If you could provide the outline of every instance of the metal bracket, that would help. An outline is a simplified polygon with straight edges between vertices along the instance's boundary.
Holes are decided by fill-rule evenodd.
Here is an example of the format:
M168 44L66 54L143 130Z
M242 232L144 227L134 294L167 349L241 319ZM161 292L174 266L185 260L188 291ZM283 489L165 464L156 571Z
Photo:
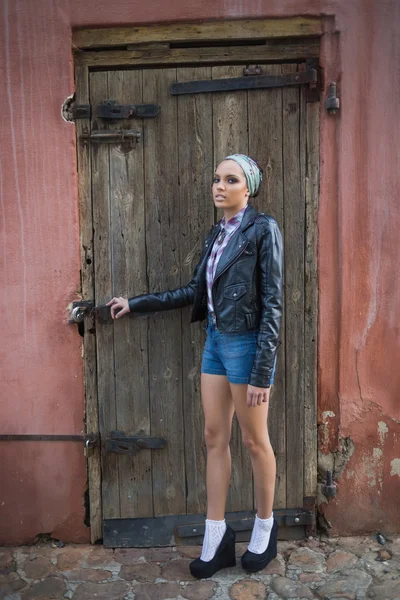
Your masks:
M91 133L85 133L80 136L80 139L86 142L88 141L98 143L128 143L132 146L136 146L136 144L141 138L141 132L136 130L104 130L100 131L96 131Z
M68 323L71 324L82 323L84 319L85 313L92 310L94 306L94 301L73 301L72 304L71 314L71 318Z
M93 301L76 301L72 303L70 324L83 323L85 314L87 314L101 324L112 324L113 320L111 316L111 307L104 304L95 306ZM120 309L119 309L114 312L118 313Z
M45 441L49 442L58 441L64 441L83 442L87 448L92 448L99 442L99 433L88 433L86 434L0 434L0 441Z
M325 483L322 487L322 492L324 495L328 500L336 496L337 492L337 488L336 485L333 480L333 475L331 470L327 470L326 473L326 479Z
M94 106L92 111L92 106L88 104L72 106L73 120L95 117L111 121L123 119L144 118L149 118L156 117L160 112L160 105L154 104L131 104L125 105L117 104L117 101L113 100L105 100L102 104Z
M95 115L96 117L108 120L128 119L137 118L147 118L156 117L160 111L160 106L156 104L143 104L121 105L114 100L107 100L95 107Z
M308 516L309 521L305 523L306 527L306 535L307 537L315 535L316 527L316 506L317 502L316 497L312 496L308 496L303 498L303 510Z
M113 322L111 315L111 307L104 304L102 305L97 305L93 307L91 313L94 319L98 322L102 324L112 324ZM120 309L115 312L119 312Z
M328 95L325 101L325 108L329 114L336 114L340 107L340 101L336 93L336 83L332 82L329 87L329 90Z
M243 75L246 76L262 75L262 70L260 66L258 65L249 65L243 69Z
M83 105L74 105L72 108L72 119L75 120L80 119L91 118L91 107L88 103Z
M314 70L317 75L315 81L310 82L305 92L306 98L306 102L309 103L318 102L320 98L320 94L321 72L320 67L317 59L306 59L306 72L310 70Z
M204 514L193 514L181 515L177 514L167 516L142 518L110 519L105 519L103 523L104 543L105 547L143 547L166 546L181 544L199 544L205 529L204 522ZM280 509L274 510L274 516L281 527L280 532L280 539L304 539L304 535L313 522L315 527L315 514L300 508ZM235 531L237 541L249 541L253 526L256 510L229 512L225 515L227 521Z
M134 456L142 449L161 449L165 447L167 443L167 439L158 436L138 435L127 436L124 432L118 431L110 431L110 437L106 438L106 450L109 452Z
M171 84L169 90L172 95L192 94L197 93L235 91L244 90L273 88L305 84L313 85L317 83L318 77L316 68L310 66L306 71L300 71L293 73L289 73L278 75L256 75L233 78L179 82L175 82Z
M279 526L293 527L302 526L309 526L315 523L314 515L301 509L282 509L279 514L274 510L274 514ZM203 535L205 531L204 521L194 525L184 525L176 527L176 535L180 538L192 537L195 535ZM249 516L251 517L229 520L229 524L236 532L243 531L251 531L254 524L254 516Z

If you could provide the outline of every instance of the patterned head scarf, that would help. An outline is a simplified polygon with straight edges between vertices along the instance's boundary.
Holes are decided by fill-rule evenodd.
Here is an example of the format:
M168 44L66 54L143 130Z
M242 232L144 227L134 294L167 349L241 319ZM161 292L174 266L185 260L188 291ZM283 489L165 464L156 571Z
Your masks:
M262 181L262 173L259 167L255 161L247 155L241 154L234 154L226 157L224 160L232 160L236 162L242 169L245 175L249 192L251 197L255 195L259 188Z

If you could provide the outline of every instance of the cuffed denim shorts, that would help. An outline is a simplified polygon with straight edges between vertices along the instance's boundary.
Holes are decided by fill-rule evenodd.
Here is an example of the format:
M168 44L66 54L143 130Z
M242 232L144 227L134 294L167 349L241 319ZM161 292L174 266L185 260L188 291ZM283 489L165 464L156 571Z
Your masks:
M249 382L257 347L258 330L241 333L233 333L225 334L220 332L216 327L210 314L209 313L205 327L207 336L203 354L201 372L208 374L225 375L230 383L239 384L248 384ZM274 366L271 376L270 385L273 386L276 363L276 357Z

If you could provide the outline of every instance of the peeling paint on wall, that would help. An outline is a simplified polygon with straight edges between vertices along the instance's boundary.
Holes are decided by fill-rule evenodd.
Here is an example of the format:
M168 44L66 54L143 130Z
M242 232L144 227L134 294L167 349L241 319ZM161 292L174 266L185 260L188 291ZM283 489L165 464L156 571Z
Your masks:
M322 416L324 424L326 422L328 417L332 417L331 418L335 417L335 413L332 411L323 411Z
M328 446L329 442L330 435L329 434L331 426L329 419L334 419L336 416L333 411L328 410L322 412L322 421L319 425L318 431L320 443L321 446L326 447Z
M390 471L391 476L396 475L400 476L400 458L396 458L391 461L391 473Z
M381 421L379 421L378 424L378 432L380 439L381 445L383 445L385 438L388 433L389 430L385 422Z
M380 494L382 489L383 477L383 451L379 448L372 448L372 456L368 454L369 455L364 456L362 463L362 473L364 476L364 480L366 480L369 487L377 487L377 493Z

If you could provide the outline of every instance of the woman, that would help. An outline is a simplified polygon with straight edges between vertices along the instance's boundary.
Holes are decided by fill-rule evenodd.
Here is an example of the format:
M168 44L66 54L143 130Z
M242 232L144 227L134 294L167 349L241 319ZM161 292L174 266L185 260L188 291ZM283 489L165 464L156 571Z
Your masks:
M275 458L268 435L267 422L270 388L273 382L282 310L282 239L277 223L272 217L258 213L248 201L257 194L262 178L262 172L255 161L246 155L234 154L223 160L216 169L212 189L215 206L223 209L224 216L211 230L205 241L200 259L189 284L174 290L129 298L113 298L110 302L112 318L119 318L128 313L147 313L193 305L192 322L207 318L207 335L201 367L201 391L205 422L205 438L207 450L207 517L201 557L190 563L191 574L199 578L209 577L222 568L235 565L235 533L225 522L224 516L231 469L231 458L229 444L233 415L236 410L244 444L250 452L258 507L249 547L241 559L244 570L255 572L264 568L276 555L278 525L272 513L276 472Z

